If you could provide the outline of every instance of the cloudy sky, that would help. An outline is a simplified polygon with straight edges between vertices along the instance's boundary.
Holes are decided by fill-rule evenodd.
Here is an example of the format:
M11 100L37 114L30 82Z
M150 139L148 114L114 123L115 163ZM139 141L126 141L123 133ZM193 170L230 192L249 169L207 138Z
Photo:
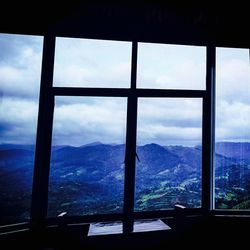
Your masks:
M0 143L12 143L31 144L35 143L42 51L43 37L0 34ZM127 42L103 41L80 39L58 38L56 44L54 75L54 86L103 87L117 87L128 88L130 83L131 43ZM87 97L56 97L53 128L53 145L68 144L77 146L96 141L100 141L104 143L125 143L127 98ZM244 49L230 49L218 48L217 53L217 90L216 137L217 141L225 140L230 141L250 141L250 80L249 51ZM202 108L202 100L198 98L189 99L181 98L140 98L138 108L138 133L137 138L138 144L142 144L154 142L163 145L187 145L191 146L201 144ZM137 80L139 88L201 89L205 89L205 66L206 56L204 47L199 47L140 43L138 53L138 75Z
M216 91L216 137L217 141L225 140L228 141L250 141L250 65L249 50L245 49L217 48L216 74L216 80L217 84Z

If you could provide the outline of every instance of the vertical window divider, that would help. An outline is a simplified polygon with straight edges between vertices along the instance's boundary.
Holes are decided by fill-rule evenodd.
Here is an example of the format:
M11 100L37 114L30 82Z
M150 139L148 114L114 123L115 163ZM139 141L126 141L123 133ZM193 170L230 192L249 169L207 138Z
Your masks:
M51 142L52 134L53 118L54 106L53 83L53 70L54 66L55 44L55 36L49 34L44 36L42 66L40 88L39 107L36 144L34 165L33 184L32 190L31 213L31 226L35 229L44 225L44 221L47 214L48 196L49 170L50 171Z
M134 205L135 183L135 177L136 155L136 140L137 118L137 108L138 100L136 92L136 86L137 64L137 56L138 44L135 40L132 43L132 50L131 81L131 85L130 92L128 97L127 110L127 121L126 142L125 165L125 170L124 193L124 201L123 232L128 233L133 231L133 227L134 221L133 217Z
M213 178L214 180L213 171L213 166L214 144L214 134L215 112L215 47L211 45L207 46L206 73L206 94L203 100L203 113L202 146L202 207L205 215L209 215L213 207Z

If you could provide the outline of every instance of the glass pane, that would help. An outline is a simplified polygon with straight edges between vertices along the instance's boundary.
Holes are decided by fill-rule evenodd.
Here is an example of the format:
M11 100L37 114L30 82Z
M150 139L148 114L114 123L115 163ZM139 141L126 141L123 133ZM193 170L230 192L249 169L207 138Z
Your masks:
M155 99L151 98L140 98L138 105L138 122L137 153L138 157L136 165L136 181L135 204L135 211L142 211L173 209L175 204L181 204L189 208L196 208L201 206L201 166L202 152L201 148L202 142L202 99L193 99L173 98L169 99L159 98Z
M137 80L139 88L178 89L189 89L193 90L200 89L205 89L206 73L206 48L204 47L193 46L175 45L159 44L139 43L138 50L138 71Z
M40 80L42 55L43 37L5 34L0 34L0 225L29 221L30 215L30 209L32 185L33 170L38 108L38 100Z
M75 97L57 97L54 116L52 153L49 192L49 204L48 215L54 217L65 212L69 215L88 215L93 214L116 213L122 212L123 208L124 165L125 151L126 113L126 98Z
M216 53L216 116L215 147L215 156L214 160L215 170L215 209L250 209L250 77L249 54L249 49L217 48Z
M75 87L94 87L127 88L130 86L131 64L131 51L132 47L131 42L112 41L88 39L64 38L57 38L56 43L54 75L54 86Z

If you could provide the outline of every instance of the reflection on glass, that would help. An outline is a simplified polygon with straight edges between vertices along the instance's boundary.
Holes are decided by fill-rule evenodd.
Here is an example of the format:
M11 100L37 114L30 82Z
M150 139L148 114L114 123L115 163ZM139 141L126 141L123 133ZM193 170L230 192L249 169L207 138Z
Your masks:
M196 208L201 206L201 164L202 152L201 148L202 128L202 100L198 98L196 99L173 98L169 99L163 98L140 98L138 105L138 118L137 153L138 157L136 167L135 211L148 211L169 209L173 209L175 204L181 204L189 208Z
M126 98L75 97L57 97L54 116L52 153L49 192L49 200L48 216L53 217L65 212L69 215L86 215L95 214L118 213L122 212L123 208L124 165L125 151L126 113Z
M41 67L42 49L43 37L33 36L0 34L0 225L10 224L28 221L30 217L30 209L32 185L36 132L38 108L38 101Z
M214 205L216 209L250 209L250 120L250 79L249 50L247 49L217 48L216 53L216 117L215 140L215 155L214 159L215 173L215 198Z
M64 38L57 38L56 42L54 76L54 86L75 87L94 87L127 88L130 86L131 54L131 42L112 41L88 39Z
M199 89L205 89L206 71L206 48L198 46L170 45L168 44L139 43L138 48L138 61L137 84L139 88L178 89L190 89L194 90Z

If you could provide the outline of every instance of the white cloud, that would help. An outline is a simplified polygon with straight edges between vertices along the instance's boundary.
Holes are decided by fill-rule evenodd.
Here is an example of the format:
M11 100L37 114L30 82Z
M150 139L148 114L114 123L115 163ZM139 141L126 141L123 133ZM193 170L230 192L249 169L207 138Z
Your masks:
M130 63L122 62L114 65L108 65L100 69L88 67L82 67L79 65L73 64L64 66L64 65L57 64L57 68L55 71L54 84L55 86L74 87L114 87L112 88L121 87L128 88L130 85L130 73L131 75Z
M56 106L54 118L54 144L63 144L80 145L95 141L101 141L105 143L124 143L126 130L126 98L99 98L77 97L68 98L64 97L58 97L56 101ZM154 142L163 144L172 143L191 145L201 143L201 100L197 99L179 99L175 98L171 99L154 99L140 99L138 118L138 143L141 144Z
M188 61L174 66L173 70L167 75L161 75L155 78L155 87L163 88L178 89L205 89L205 75L206 77L205 68L205 63L199 63L191 61Z
M140 98L139 101L138 117L142 125L146 121L152 123L169 123L176 126L182 126L189 123L197 124L199 125L201 120L202 112L202 103L201 99L186 98Z
M19 144L26 143L35 143L36 127L37 123L38 109L38 103L31 100L25 100L18 98L5 98L1 101L0 118L0 128L1 126L0 133L1 143L21 143Z
M58 66L57 69L54 79L54 85L56 86L79 87L83 85L81 84L88 82L88 79L93 73L89 70L82 68L78 65L70 65L70 66L65 68Z
M0 91L2 95L7 96L21 96L31 98L38 98L39 89L41 73L42 49L42 40L40 37L35 39L33 45L27 42L27 44L21 43L19 48L13 47L16 52L13 56L11 52L8 58L7 54L4 55L4 60L0 60ZM21 40L26 39L26 37L13 36L13 40ZM11 48L12 44L10 44L9 51ZM38 46L38 41L40 46ZM5 44L0 44L0 46Z
M86 39L57 38L57 41L55 63L54 80L56 86L68 86L101 87L129 87L130 83L131 46L131 43L127 42L111 41L105 41Z
M249 50L243 49L220 48L217 49L216 74L216 82L217 86L216 91L217 98L216 99L216 141L224 140L229 141L240 141L245 140L250 141L250 102L250 75L249 54Z
M0 67L0 79L1 84L0 91L4 96L21 96L31 98L38 98L39 89L40 81L40 74L34 74L34 72L30 72L30 69L21 69L9 66L4 66Z
M118 99L110 98L76 98L79 102L70 104L69 100L67 104L57 105L55 110L54 119L54 144L60 144L83 145L83 144L95 141L100 141L104 143L125 143L126 125L126 103L125 99L117 98ZM63 97L57 100L62 99Z
M23 36L0 36L0 43L2 50L0 49L0 124L1 142L7 142L34 143L36 130L38 98L41 65L42 37L25 40ZM54 83L58 86L76 86L121 87L129 87L131 71L131 43L83 39L67 39L59 38L57 42L57 47ZM124 143L126 128L126 98L73 98L57 97L56 102L55 117L53 139L55 144L65 144L80 145L97 140L106 143ZM250 117L250 71L248 50L221 49L217 51L218 55L217 65L216 134L217 140L250 140ZM198 98L139 98L138 123L138 142L142 143L179 144L193 145L201 142L202 101ZM142 82L145 87L200 89L204 87L205 79L205 47L198 47L173 45L169 46L156 45L140 44L138 59L138 83L140 88Z
M148 124L150 125L145 125L145 126L138 129L138 144L140 144L153 143L151 142L157 143L163 145L177 144L191 146L195 144L197 145L201 145L201 128L189 127L178 127L164 126L160 124Z
M201 137L202 125L201 121L202 117L202 104L200 99L169 98L153 99L154 98L148 99L145 98L140 100L138 114L138 143L141 144L150 143L154 142L162 145L175 144L190 145L201 144Z
M240 102L229 103L225 101L220 101L217 106L216 123L216 136L217 140L237 140L250 139L250 105L245 104Z
M225 61L223 60L217 62L217 73L216 71L217 79L216 77L217 86L216 91L218 100L223 99L229 102L239 101L249 103L250 105L250 97L249 99L250 93L250 66L248 60L242 60L231 58L233 59Z
M206 72L205 74L206 66L205 47L184 46L178 45L147 44L139 44L138 69L138 87L180 89L205 89Z

